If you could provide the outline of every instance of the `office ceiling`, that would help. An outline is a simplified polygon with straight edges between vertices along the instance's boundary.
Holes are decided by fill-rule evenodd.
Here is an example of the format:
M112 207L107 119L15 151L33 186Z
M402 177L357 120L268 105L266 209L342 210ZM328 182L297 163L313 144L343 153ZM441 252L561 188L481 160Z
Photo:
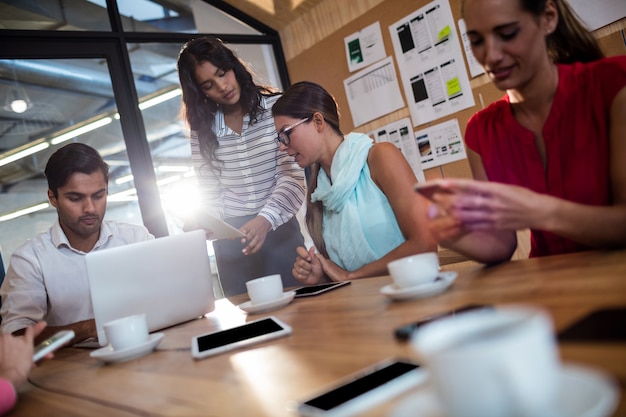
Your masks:
M277 31L279 31L309 11L324 0L224 0L224 2L236 8L246 14L253 17L261 22Z

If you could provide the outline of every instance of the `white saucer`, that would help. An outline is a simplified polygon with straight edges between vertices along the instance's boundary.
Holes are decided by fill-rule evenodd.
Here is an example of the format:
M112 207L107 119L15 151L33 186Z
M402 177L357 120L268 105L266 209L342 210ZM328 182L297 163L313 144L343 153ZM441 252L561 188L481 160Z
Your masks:
M295 295L295 291L289 291L284 293L282 297L276 300L271 301L263 303L254 304L249 301L243 303L238 306L239 308L248 313L253 314L257 313L264 312L281 308L287 305L293 300Z
M606 417L612 415L618 403L620 393L615 382L608 376L597 370L577 365L566 364L561 367L561 388L558 395L557 408L553 414L562 417ZM428 383L424 388L405 398L393 409L389 417L413 417L419 414L420 417L446 417L431 387Z
M446 290L454 281L459 274L455 271L440 271L436 281L407 288L399 288L394 284L385 285L380 291L383 295L395 300L404 300L416 298L425 298L440 294Z
M150 335L148 341L140 345L116 351L109 345L91 352L90 356L104 362L114 363L127 361L138 358L152 352L164 337L164 333L155 333Z

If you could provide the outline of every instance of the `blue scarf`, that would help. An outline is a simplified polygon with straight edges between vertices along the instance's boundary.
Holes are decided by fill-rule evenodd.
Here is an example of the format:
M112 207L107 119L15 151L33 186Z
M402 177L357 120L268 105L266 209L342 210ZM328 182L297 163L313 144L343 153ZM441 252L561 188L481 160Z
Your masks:
M331 165L331 180L323 170L319 172L317 188L310 197L313 202L320 201L324 205L323 220L323 236L330 259L345 270L353 271L380 258L403 242L404 238L395 218L393 211L386 197L371 178L367 159L373 144L371 139L366 134L352 133L346 136L342 144L338 147Z

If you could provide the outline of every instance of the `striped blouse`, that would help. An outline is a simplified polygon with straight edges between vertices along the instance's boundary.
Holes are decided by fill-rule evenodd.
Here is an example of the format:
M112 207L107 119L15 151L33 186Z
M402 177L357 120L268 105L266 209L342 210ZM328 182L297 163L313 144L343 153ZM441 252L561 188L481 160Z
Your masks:
M274 229L290 220L298 211L302 205L305 194L304 172L286 152L279 151L278 145L275 140L276 134L271 108L279 96L264 97L260 100L264 111L259 115L256 123L250 124L249 114L244 116L242 134L238 134L226 126L223 113L216 113L215 127L219 145L216 152L217 157L223 162L220 173L213 170L208 162L201 156L197 136L192 131L191 140L192 162L197 179L202 205L213 214L225 218L253 215L261 215L267 219Z

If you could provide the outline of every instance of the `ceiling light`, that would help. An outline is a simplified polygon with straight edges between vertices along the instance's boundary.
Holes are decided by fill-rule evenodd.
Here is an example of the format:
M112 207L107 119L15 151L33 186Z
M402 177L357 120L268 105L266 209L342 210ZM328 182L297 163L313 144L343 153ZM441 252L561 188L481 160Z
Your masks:
M174 172L183 173L188 171L191 169L187 166L177 165L162 165L157 167L157 171L162 172L167 172L171 173Z
M17 218L18 217L38 211L43 210L49 207L49 203L42 203L22 209L14 211L4 215L0 216L0 222Z
M4 110L14 112L19 114L23 113L27 110L33 106L33 105L25 90L18 81L15 68L13 68L13 79L14 83L12 87L10 87L7 94L5 98L5 103Z
M11 102L10 107L15 113L23 113L27 110L29 106L27 100L23 100L19 99L21 100L15 100Z
M38 140L40 141L33 142L10 151L0 155L0 166L3 166L40 151L47 148L51 145L43 139Z
M169 184L177 182L181 180L181 177L177 175L169 177L168 177L161 179L157 181L157 186L160 186Z
M114 181L116 185L119 185L128 182L133 181L134 177L131 173L130 175L126 175L115 179Z
M130 189L113 194L107 195L107 202L115 202L134 201L138 200L136 188L130 188Z
M33 106L31 101L23 87L22 87L16 82L14 86L10 88L5 99L5 103L4 110L11 111L20 114L24 112Z
M98 128L106 125L112 122L112 117L104 117L75 129L69 131L53 138L49 141L52 145L56 145L62 142L72 139L76 137L94 130Z
M182 90L179 88L175 89L147 100L140 103L138 107L142 110L149 108L161 103L169 100L182 94Z

